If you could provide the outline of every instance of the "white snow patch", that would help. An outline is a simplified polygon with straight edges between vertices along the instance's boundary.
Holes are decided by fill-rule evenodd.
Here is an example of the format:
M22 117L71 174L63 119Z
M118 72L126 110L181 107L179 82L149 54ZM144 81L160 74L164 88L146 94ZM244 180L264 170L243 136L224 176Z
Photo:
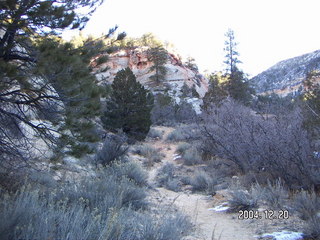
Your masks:
M303 233L299 232L281 231L283 232L279 232L267 233L263 234L262 237L272 237L276 240L294 240L303 239Z
M223 203L222 204L217 206L213 208L209 208L208 210L213 211L220 212L228 210L228 209L231 207L227 206L227 202Z

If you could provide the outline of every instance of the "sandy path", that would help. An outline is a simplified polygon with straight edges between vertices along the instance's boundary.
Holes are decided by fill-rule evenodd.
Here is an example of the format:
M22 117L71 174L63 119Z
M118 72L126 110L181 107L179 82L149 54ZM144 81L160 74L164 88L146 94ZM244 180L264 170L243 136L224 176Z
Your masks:
M162 202L172 203L190 217L195 226L196 231L193 237L185 238L189 240L209 240L213 239L218 240L251 240L256 239L254 236L255 234L253 229L249 228L249 225L237 219L237 214L229 214L222 212L216 212L208 209L213 207L214 197L186 192L175 192L162 188L157 188L155 192L152 194L154 199L161 199ZM154 165L149 171L149 179L150 183L154 182L157 170L166 162L177 163L173 160L177 143L171 143L165 142L166 136L174 129L167 127L157 127L158 130L164 131L164 135L162 139L152 142L153 146L158 147L165 156L161 163ZM212 236L214 231L214 237Z

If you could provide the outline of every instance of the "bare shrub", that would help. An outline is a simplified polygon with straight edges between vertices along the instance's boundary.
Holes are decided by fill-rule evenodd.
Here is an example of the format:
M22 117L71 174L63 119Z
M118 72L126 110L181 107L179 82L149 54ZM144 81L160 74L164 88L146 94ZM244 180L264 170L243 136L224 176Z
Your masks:
M265 201L272 207L278 209L284 206L286 199L287 201L288 195L288 191L281 181L280 179L273 184L269 181L263 192L264 192L263 197L264 201Z
M128 146L126 144L125 146L126 139L124 136L112 135L108 135L105 140L104 142L101 150L97 152L97 153L94 160L97 165L100 164L104 166L108 165L112 162L119 159L126 154L128 150Z
M313 191L310 192L302 191L295 195L293 206L293 210L297 212L299 217L304 220L308 220L313 217L318 215L320 211L320 199L318 195Z
M293 188L303 187L307 188L320 183L319 174L320 164L312 154L312 148L306 132L303 128L302 116L299 109L295 109L282 115L267 117L257 115L251 110L231 100L227 100L219 106L212 106L208 113L203 115L203 120L204 124L203 129L203 151L207 151L212 155L228 159L236 164L239 169L243 173L252 172L257 175L266 173L270 176L270 180L283 179L285 184Z
M248 191L240 189L241 190L236 190L232 192L231 193L231 198L228 202L230 207L229 211L234 212L236 212L242 210L247 210L252 209L258 206L258 199L254 198Z
M303 231L306 238L304 239L320 239L320 218L317 216L312 216L311 218L307 220L304 226L304 227Z

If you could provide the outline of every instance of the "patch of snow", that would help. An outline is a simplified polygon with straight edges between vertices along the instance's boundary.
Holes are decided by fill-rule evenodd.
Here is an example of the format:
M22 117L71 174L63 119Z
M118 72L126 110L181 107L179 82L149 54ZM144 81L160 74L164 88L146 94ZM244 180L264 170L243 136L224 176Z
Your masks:
M320 152L314 151L313 154L315 158L320 158Z
M213 211L220 212L228 210L228 209L231 207L227 206L227 202L223 203L222 204L217 206L213 208L209 208L208 210Z
M262 237L272 237L276 240L294 240L303 239L303 233L299 232L281 231L283 232L279 232L267 233L263 234Z

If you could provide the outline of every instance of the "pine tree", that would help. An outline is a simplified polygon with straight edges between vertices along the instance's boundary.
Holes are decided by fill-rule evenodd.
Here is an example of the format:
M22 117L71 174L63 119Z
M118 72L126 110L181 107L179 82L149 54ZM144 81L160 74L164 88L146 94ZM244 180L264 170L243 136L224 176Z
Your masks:
M187 67L192 70L198 72L198 67L195 62L195 59L191 57L188 57L185 63L186 67Z
M39 50L38 57L39 61L35 68L35 74L48 82L54 89L63 105L60 111L60 119L52 119L54 124L58 120L61 139L68 139L64 144L71 144L72 148L72 153L77 156L81 156L80 152L84 153L90 151L85 143L88 142L92 143L98 141L99 137L95 128L94 122L94 118L100 115L100 94L102 89L98 87L96 79L91 73L89 65L92 56L97 54L98 51L103 49L97 47L93 52L88 48L79 45L77 49L71 42L64 43L60 40L53 38L46 38L36 43ZM68 134L63 134L70 131L74 138L68 138ZM79 151L82 147L83 151Z
M320 84L318 83L320 78L320 72L318 71L313 71L309 73L308 72L306 79L304 83L304 93L302 96L303 103L304 105L304 109L303 107L305 118L304 125L313 136L314 137L319 137L320 133Z
M249 85L247 78L246 78L244 73L236 68L233 71L230 75L226 75L228 76L228 81L227 81L223 84L223 88L227 91L232 98L246 105L249 105L252 99L252 95L254 92L253 88Z
M242 62L238 59L239 55L239 52L238 54L237 47L238 43L235 40L234 32L232 29L228 29L227 34L226 32L225 36L227 39L225 42L225 46L224 51L226 52L225 59L224 63L226 64L226 72L230 74L238 70L237 65L237 64Z
M150 114L153 104L153 97L151 93L143 87L140 83L135 80L137 79L129 67L118 72L111 86L112 90L110 98L108 99L106 109L101 119L105 129L113 131L120 129L130 137L137 140L143 140L146 136L150 128L151 123Z
M203 107L206 111L211 104L220 105L223 100L226 99L227 95L228 95L226 91L222 86L223 82L224 84L226 80L227 82L227 78L220 73L214 73L216 74L211 74L209 77L209 88L205 95L203 99Z
M23 159L27 162L26 147L29 143L21 127L22 123L32 129L47 142L55 143L56 129L51 128L49 124L38 124L32 120L51 117L51 121L56 121L53 116L58 116L72 100L67 98L68 94L64 94L64 99L61 99L61 94L65 87L54 83L55 76L59 74L65 79L69 78L68 63L73 62L71 69L73 77L77 78L89 69L86 65L83 70L75 69L76 62L81 61L76 55L80 53L89 56L85 51L93 53L89 48L93 43L81 48L83 51L76 51L73 47L66 44L61 45L49 44L52 48L50 54L48 49L41 48L40 42L53 37L47 36L58 36L65 29L80 29L84 27L90 16L102 0L85 1L81 0L8 0L0 2L0 26L1 30L0 41L0 154L1 162L14 161L18 159ZM74 92L88 87L73 84ZM43 62L45 52L49 53ZM7 122L11 122L11 126L9 128ZM58 65L62 67L59 71ZM11 162L11 166L16 165Z
M225 35L226 38L224 51L226 52L225 59L224 63L226 64L226 71L225 76L229 79L223 84L223 88L229 93L229 95L233 98L238 101L243 103L243 104L247 105L252 101L253 88L251 88L245 75L243 71L238 68L237 64L242 63L239 59L239 54L237 48L238 43L235 41L234 32L233 30L229 29Z
M156 47L149 49L147 52L148 60L153 62L153 66L149 69L152 71L156 70L155 71L155 72L156 73L149 78L153 80L158 84L162 81L160 80L164 80L167 72L167 68L163 65L166 64L168 58L168 54L166 50L164 48L160 47Z

